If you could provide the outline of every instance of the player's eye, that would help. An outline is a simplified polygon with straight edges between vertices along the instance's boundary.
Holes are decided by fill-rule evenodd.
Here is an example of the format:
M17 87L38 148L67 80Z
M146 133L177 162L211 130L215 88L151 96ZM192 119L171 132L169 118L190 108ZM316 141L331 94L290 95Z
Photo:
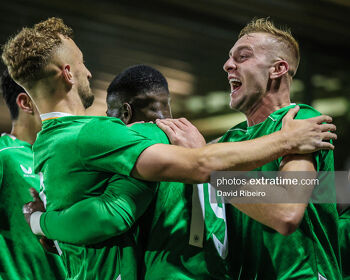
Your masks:
M241 54L237 57L239 57L239 60L244 60L248 58L250 56L247 54Z

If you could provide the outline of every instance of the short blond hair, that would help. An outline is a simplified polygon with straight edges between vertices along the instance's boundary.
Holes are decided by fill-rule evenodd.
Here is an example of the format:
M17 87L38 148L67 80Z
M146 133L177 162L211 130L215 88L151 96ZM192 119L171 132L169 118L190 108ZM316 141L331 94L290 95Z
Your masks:
M295 69L289 69L289 73L293 77L299 64L300 58L299 45L295 38L292 35L290 29L277 28L272 21L268 18L260 18L258 19L254 19L250 22L243 28L239 34L238 39L245 35L253 33L265 33L269 34L275 38L281 43L285 46L284 50L294 61L295 65Z
M30 82L34 82L44 77L45 73L45 68L52 57L53 53L62 43L60 36L61 35L68 38L72 38L73 32L71 28L64 24L63 19L53 17L34 25L34 28L24 28L17 34L13 37L9 39L3 47L2 59L7 67L10 74L13 79L21 84L29 84Z

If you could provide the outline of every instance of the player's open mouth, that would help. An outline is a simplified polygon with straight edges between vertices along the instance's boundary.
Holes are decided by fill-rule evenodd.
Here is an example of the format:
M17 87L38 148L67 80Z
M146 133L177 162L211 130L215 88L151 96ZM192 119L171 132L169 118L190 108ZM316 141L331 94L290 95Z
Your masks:
M229 78L229 82L231 86L231 93L234 93L239 90L242 85L242 83L239 79L235 78L231 78L230 80Z

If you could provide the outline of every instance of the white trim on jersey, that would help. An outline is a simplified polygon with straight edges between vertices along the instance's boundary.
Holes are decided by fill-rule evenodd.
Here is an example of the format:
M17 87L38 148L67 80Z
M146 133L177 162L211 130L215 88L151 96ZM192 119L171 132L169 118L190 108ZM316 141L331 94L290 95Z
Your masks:
M15 149L24 148L24 146L19 146L15 147L8 147L1 149L0 148L0 152L1 152L8 149Z
M200 190L203 189L203 184L197 184L199 185L194 184L193 186L192 203L192 209L190 229L190 237L189 244L196 247L203 248L204 230L204 223L205 211L204 207L201 206L204 205L204 196L199 195Z
M319 272L318 274L318 280L327 280L327 278L323 277Z
M13 135L7 133L3 133L2 132L1 137L6 136L8 136L14 140L18 139Z
M211 208L215 214L217 218L222 219L226 225L227 225L226 218L225 202L223 198L221 196L220 199L220 203L222 204L222 208L218 206L218 201L215 202L217 203L213 203L212 204L211 199L216 198L218 198L215 193L216 193L216 189L210 184L208 184L209 201ZM227 226L226 226L225 227L225 234L224 239L222 244L213 232L213 236L212 234L213 241L218 252L222 259L226 258L228 254L228 239Z
M60 248L57 240L54 240L54 244L57 250L59 255L61 256L62 254L62 250Z
M67 116L72 116L72 114L61 112L48 112L50 113L45 113L40 115L41 120L43 121L47 119L56 118Z

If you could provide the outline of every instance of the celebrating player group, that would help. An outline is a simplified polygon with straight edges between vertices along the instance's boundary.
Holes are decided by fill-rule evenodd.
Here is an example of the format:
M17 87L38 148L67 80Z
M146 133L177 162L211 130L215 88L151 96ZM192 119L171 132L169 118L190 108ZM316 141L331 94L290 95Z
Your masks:
M12 117L12 132L0 137L0 279L66 279L107 280L166 279L183 280L236 279L249 280L298 279L327 280L350 279L348 246L350 242L350 213L347 209L339 216L335 203L270 203L261 196L258 203L242 204L226 201L214 194L215 190L209 183L212 171L334 171L333 141L337 138L331 117L323 115L308 105L291 103L290 89L300 61L299 46L290 31L278 28L268 18L254 19L242 29L223 66L231 89L229 107L245 114L247 120L232 127L214 144L207 144L198 130L186 118L172 119L167 79L157 70L147 65L133 65L117 75L107 89L107 116L88 116L85 111L95 100L89 84L92 75L84 64L83 54L73 39L73 30L58 18L50 18L29 28L23 28L3 46L2 59L7 68L2 77L2 93Z

